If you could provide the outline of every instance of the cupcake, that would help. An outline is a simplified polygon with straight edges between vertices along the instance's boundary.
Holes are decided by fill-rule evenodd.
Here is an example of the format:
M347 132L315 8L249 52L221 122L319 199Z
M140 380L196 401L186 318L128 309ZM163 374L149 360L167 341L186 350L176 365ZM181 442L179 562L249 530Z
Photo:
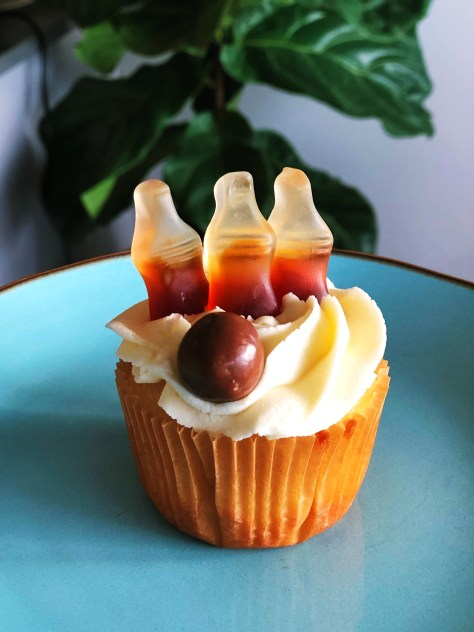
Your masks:
M284 169L275 182L275 206L267 222L257 208L250 174L242 172L224 175L215 186L216 210L204 238L204 264L200 237L177 216L168 186L159 181L142 182L135 191L136 223L131 256L147 287L149 299L130 308L107 325L123 338L117 353L116 382L134 455L144 489L161 514L181 531L215 545L236 548L276 547L297 544L332 526L348 511L361 485L369 463L389 382L387 362L383 358L386 342L385 321L375 302L361 288L339 289L327 286L326 274L332 243L330 231L315 209L308 179L300 170Z

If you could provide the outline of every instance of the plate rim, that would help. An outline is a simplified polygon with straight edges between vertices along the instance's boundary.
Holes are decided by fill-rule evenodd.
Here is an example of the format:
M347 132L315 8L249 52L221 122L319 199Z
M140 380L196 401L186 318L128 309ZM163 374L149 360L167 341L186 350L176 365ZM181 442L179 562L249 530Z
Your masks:
M458 277L437 271L421 266L393 258L375 254L334 248L332 253L344 257L349 257L363 259L375 262L383 263L387 265L404 269L450 283L464 287L467 289L474 290L474 282ZM130 248L127 250L100 255L67 264L28 275L0 286L0 294L24 284L37 279L79 267L89 265L106 260L125 257L131 254Z

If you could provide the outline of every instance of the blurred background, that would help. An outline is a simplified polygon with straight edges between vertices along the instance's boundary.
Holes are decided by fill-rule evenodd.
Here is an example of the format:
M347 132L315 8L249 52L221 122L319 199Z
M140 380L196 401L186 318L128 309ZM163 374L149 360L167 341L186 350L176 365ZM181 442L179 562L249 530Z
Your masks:
M417 30L433 91L424 104L432 114L435 133L433 137L394 138L387 135L376 119L355 119L307 97L291 94L262 85L247 85L240 99L240 110L256 129L270 128L284 135L307 163L325 171L362 191L375 208L379 231L376 253L474 281L474 74L471 69L474 58L474 4L469 0L435 0ZM44 210L41 198L41 182L46 156L38 132L38 123L43 114L42 85L42 60L36 40L29 28L0 14L0 285L34 273L93 256L129 249L133 227L132 209L67 248ZM48 45L47 83L50 101L54 104L66 94L78 77L92 72L74 56L74 44L81 39L80 33L60 20L49 21L47 16L41 18ZM114 70L114 78L127 75L136 62L128 55ZM318 206L318 191L313 192ZM155 169L150 175L160 175Z

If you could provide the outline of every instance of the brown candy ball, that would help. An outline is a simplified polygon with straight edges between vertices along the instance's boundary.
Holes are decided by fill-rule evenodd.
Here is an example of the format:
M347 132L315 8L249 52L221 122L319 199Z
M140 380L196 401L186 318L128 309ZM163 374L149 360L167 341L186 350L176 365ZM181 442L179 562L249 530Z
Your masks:
M184 383L190 391L202 399L213 402L226 402L238 400L246 396L255 388L262 374L265 361L263 346L253 325L242 317L228 312L213 312L204 316L194 323L184 337L178 349L178 369Z

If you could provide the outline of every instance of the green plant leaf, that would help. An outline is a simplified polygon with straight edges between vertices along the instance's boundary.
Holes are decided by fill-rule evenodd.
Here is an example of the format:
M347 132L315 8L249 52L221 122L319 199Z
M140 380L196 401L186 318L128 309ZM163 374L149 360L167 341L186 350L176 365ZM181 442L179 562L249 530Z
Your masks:
M302 169L310 178L317 207L330 226L335 238L336 247L355 250L372 251L375 246L376 227L374 213L369 203L359 192L324 173L317 171L304 163L286 140L274 132L253 130L242 116L234 112L226 112L218 125L209 113L200 114L190 123L180 143L178 151L167 159L164 166L164 177L171 189L178 210L182 218L203 234L214 212L213 188L216 180L226 172L242 170L249 171L254 179L257 200L264 215L268 217L274 202L273 191L274 179L286 165Z
M81 78L67 96L41 124L41 132L48 151L48 160L44 182L44 193L47 209L62 234L70 238L81 236L104 211L104 184L91 196L91 190L106 179L112 191L111 177L118 178L127 172L146 163L148 156L155 150L168 123L198 90L202 80L202 63L197 59L181 53L160 66L144 66L128 78L109 81L92 78Z
M76 56L83 62L103 73L108 73L112 71L120 59L124 52L124 48L119 37L110 22L105 21L83 29L82 40L75 47Z
M95 219L97 224L105 224L120 213L120 211L128 207L133 201L133 192L138 183L144 179L148 171L177 150L179 143L187 124L171 125L166 128L156 144L142 160L132 167L119 175L106 178L80 196L89 216Z
M117 0L38 0L37 4L64 12L74 20L80 27L85 27L107 20L119 10L122 4L126 4L126 2L117 3Z
M100 213L116 184L118 176L114 175L111 175L98 183L91 188L80 195L80 199L87 213L91 219L96 220L100 217Z
M264 200L268 195L268 185L265 164L259 148L255 146L253 131L242 116L233 112L224 112L221 122L217 123L211 114L207 112L195 116L189 125L183 137L177 152L165 161L163 171L165 180L170 186L177 209L183 219L203 234L213 214L215 207L213 188L217 179L228 172L245 170L253 174L257 197Z
M146 55L155 55L173 49L206 49L214 39L214 35L223 11L229 0L173 0L173 2L143 2L130 4L126 11L122 11L115 16L115 23L118 33L124 44L132 51Z
M366 252L374 252L376 244L377 227L374 210L366 198L356 189L321 171L314 169L302 160L286 139L272 131L257 131L255 134L257 143L261 150L268 168L268 177L272 183L283 167L288 166L300 169L305 172L311 182L313 195L317 209L328 224L333 234L335 242L335 247L345 249Z
M107 21L111 24L123 46L134 52L145 55L156 55L173 50L201 51L206 49L215 38L222 17L234 0L174 0L170 2L151 0L122 0L118 2L114 0L38 0L39 4L65 12L78 25L83 28ZM107 55L105 40L102 44L102 57Z
M347 0L338 0L342 10L353 5L362 5L362 9L359 16L360 23L365 24L370 30L388 34L403 31L410 31L416 24L421 19L425 16L429 7L431 0L373 0L370 2Z
M250 12L245 18L246 23L250 20L255 25L265 16L271 15L275 10L283 7L297 5L306 10L326 10L336 12L347 21L362 26L376 33L392 33L409 30L426 15L431 0L264 0L241 0L239 4L240 8Z
M244 11L234 22L235 41L224 46L221 55L222 64L230 75L243 82L263 82L291 92L304 94L323 101L347 114L359 117L378 117L387 132L395 136L422 134L432 134L433 130L429 114L421 105L431 88L414 31L402 32L390 37L370 33L367 29L347 20L335 11L325 9L313 10L296 4L277 8L264 12L260 9Z

